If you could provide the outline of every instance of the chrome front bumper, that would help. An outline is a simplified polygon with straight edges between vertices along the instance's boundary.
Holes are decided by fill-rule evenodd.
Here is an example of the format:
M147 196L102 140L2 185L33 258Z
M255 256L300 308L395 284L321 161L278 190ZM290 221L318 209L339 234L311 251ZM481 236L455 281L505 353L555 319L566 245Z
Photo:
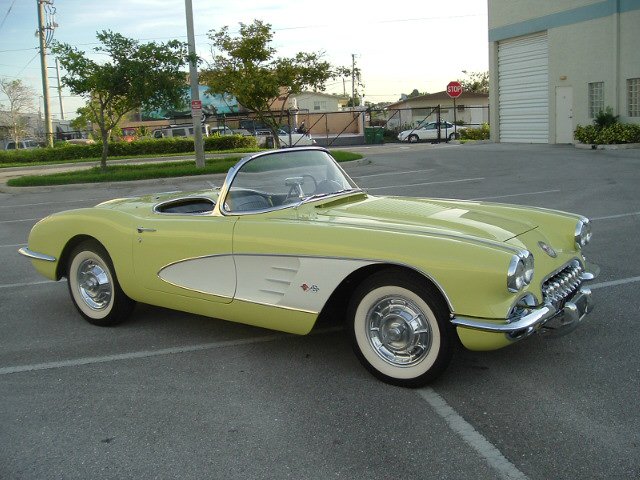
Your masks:
M28 258L32 259L45 261L50 262L55 262L56 258L48 255L33 251L26 247L22 247L17 251L22 255Z

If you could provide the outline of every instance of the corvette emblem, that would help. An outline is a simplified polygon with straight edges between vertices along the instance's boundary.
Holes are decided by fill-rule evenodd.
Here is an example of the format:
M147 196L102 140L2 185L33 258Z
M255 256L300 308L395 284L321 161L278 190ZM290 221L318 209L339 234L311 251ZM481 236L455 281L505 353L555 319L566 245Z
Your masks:
M317 285L313 285L309 286L309 285L305 283L301 285L302 290L305 292L311 292L316 293L319 291L319 287Z
M557 257L557 254L555 250L549 245L544 242L540 241L538 244L542 250L550 256L550 257L555 258Z

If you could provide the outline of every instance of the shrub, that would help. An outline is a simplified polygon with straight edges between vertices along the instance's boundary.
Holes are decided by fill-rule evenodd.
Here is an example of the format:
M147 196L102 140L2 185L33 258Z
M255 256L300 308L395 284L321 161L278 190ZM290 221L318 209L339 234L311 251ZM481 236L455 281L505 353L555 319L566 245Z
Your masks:
M613 114L613 109L609 106L604 109L606 110L601 110L595 117L593 121L594 125L600 128L604 128L612 126L618 122L618 116Z
M102 144L98 142L90 145L79 145L67 144L57 145L53 148L45 148L28 150L0 151L0 163L24 163L69 161L93 158L100 158L102 150ZM188 153L194 151L194 138L165 138L161 139L145 139L128 142L109 142L109 156L126 156L171 154ZM251 136L233 135L224 136L215 135L203 138L205 151L214 151L257 148L256 138Z
M574 133L575 140L587 144L613 144L636 143L640 143L640 125L636 124L628 124L614 123L608 126L602 127L595 125L582 126L578 125Z
M460 138L463 140L486 140L490 138L490 127L487 123L483 123L479 128L467 128L460 131Z

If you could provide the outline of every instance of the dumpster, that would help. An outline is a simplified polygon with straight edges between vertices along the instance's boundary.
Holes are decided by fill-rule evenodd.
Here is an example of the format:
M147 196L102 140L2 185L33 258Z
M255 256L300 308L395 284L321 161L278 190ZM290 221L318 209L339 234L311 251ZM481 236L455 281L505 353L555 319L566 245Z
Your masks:
M375 139L375 128L373 127L365 127L364 130L365 143L368 144L373 144Z
M374 140L373 144L383 144L384 142L384 127L380 126L376 126L378 127L373 127L375 131Z
M365 141L366 144L382 144L384 140L384 128L379 126L373 127L365 127L364 131Z

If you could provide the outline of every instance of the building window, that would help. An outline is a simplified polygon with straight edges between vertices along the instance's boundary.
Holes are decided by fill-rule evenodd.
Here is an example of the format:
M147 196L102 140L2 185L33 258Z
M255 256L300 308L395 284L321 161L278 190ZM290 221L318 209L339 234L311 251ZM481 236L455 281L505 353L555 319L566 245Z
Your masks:
M604 82L594 82L588 84L588 102L589 118L595 118L600 112L604 111Z
M327 108L327 102L325 101L314 101L314 110L326 110Z
M640 78L633 78L631 79L627 79L627 95L628 117L640 117Z

